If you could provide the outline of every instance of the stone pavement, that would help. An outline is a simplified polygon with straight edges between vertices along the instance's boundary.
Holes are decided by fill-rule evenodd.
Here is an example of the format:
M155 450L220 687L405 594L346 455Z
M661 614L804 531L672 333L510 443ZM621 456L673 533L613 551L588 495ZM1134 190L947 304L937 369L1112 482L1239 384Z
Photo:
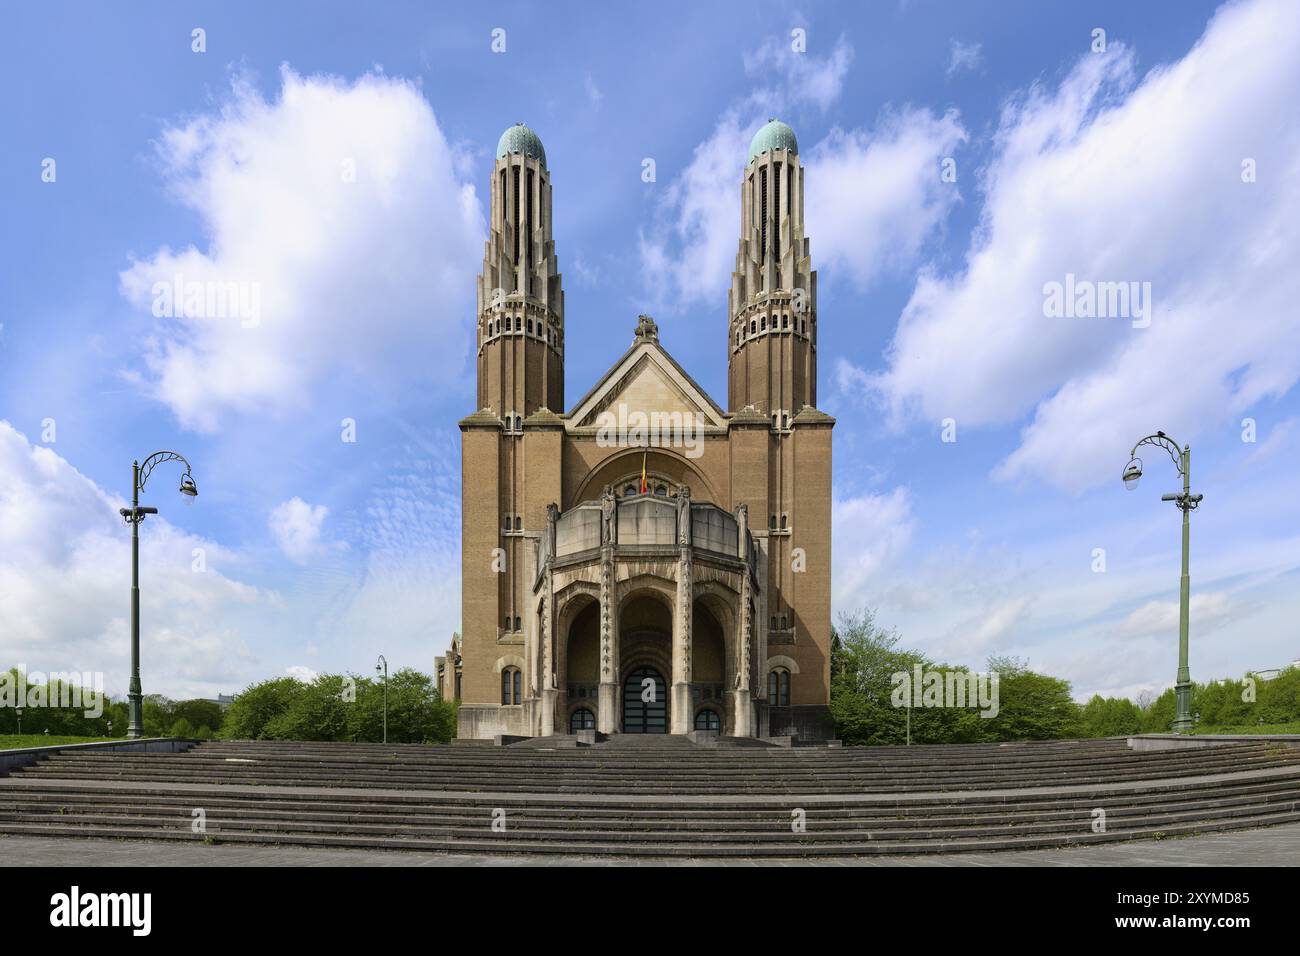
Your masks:
M626 860L576 857L464 855L300 847L217 845L155 841L98 840L0 835L0 866L438 866L667 866L835 866L842 867L939 866L1063 866L1067 867L1150 866L1300 866L1300 823L1266 828L1159 841L1150 840L1074 848L937 855L815 860Z

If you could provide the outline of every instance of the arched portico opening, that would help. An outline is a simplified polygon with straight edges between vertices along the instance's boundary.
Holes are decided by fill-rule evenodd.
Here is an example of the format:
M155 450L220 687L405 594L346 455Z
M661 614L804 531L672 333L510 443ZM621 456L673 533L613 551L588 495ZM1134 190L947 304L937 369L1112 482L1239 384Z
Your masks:
M669 727L670 709L668 689L672 680L672 602L662 589L651 585L640 587L628 594L619 608L620 701L621 731L633 733L666 733Z

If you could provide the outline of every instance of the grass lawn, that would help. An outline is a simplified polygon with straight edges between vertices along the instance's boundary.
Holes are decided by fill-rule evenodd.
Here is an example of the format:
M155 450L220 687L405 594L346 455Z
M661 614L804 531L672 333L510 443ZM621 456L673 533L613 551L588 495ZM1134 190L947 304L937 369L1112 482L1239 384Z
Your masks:
M0 750L7 749L21 749L25 748L101 741L121 738L66 736L38 734L8 735L0 735Z
M1194 733L1199 734L1300 734L1300 722L1254 725L1216 726L1199 726L1195 728Z

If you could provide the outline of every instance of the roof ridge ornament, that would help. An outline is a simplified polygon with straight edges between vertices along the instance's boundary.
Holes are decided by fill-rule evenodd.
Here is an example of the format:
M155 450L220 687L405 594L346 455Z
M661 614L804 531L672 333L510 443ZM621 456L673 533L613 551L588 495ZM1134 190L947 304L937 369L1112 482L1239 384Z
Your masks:
M638 342L645 341L658 342L658 326L654 319L650 316L642 313L638 318L638 323L635 330L634 339L634 345Z

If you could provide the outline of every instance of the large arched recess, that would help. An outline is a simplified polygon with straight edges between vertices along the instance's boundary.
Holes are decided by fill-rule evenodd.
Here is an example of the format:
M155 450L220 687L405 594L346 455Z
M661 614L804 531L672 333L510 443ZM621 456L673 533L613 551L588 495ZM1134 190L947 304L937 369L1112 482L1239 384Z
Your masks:
M575 503L598 500L606 485L614 485L631 475L640 475L644 453L646 469L675 483L688 485L694 501L722 502L718 490L692 462L684 456L670 449L656 448L627 448L613 454L587 475L571 500Z

